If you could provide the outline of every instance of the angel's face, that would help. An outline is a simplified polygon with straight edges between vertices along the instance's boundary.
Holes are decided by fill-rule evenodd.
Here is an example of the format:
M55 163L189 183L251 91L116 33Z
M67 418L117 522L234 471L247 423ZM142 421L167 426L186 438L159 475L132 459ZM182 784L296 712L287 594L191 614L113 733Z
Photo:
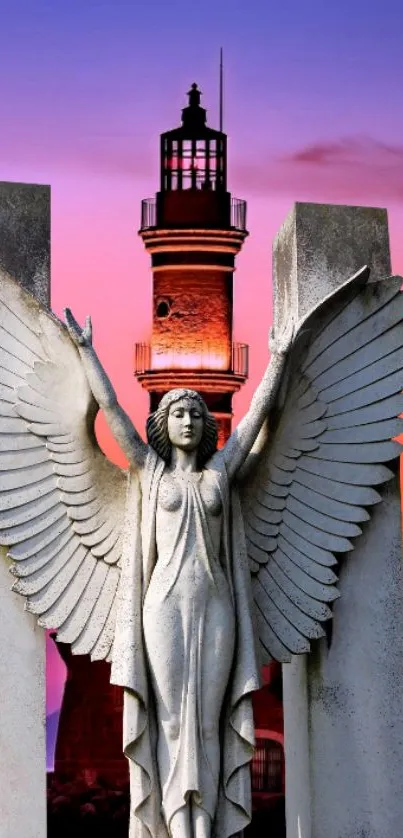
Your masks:
M204 419L201 407L195 399L189 398L183 398L170 405L167 424L169 438L172 445L185 451L191 452L197 448L202 438L204 425Z

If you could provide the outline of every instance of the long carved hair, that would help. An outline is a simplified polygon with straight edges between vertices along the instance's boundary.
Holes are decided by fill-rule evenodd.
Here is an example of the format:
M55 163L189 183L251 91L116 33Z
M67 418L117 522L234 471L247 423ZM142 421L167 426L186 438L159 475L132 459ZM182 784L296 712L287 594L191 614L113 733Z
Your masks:
M164 395L156 411L150 414L147 420L146 431L149 444L164 461L170 463L172 447L168 432L168 413L172 404L186 398L196 401L200 407L203 417L203 432L197 453L198 466L202 466L212 457L216 450L218 437L216 420L209 412L205 402L198 392L189 389L174 389Z

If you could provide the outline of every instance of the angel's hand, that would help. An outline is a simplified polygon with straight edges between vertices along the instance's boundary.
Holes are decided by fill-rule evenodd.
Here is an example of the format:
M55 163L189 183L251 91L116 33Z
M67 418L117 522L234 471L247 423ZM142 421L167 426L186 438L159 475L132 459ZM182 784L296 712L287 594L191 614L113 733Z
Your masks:
M269 349L272 356L274 355L281 356L287 355L292 345L294 338L296 329L294 320L290 318L279 332L275 331L274 327L271 328L269 335Z
M65 308L64 311L66 324L70 337L75 345L78 347L88 347L92 345L92 325L90 316L87 317L84 329L81 328L69 308Z

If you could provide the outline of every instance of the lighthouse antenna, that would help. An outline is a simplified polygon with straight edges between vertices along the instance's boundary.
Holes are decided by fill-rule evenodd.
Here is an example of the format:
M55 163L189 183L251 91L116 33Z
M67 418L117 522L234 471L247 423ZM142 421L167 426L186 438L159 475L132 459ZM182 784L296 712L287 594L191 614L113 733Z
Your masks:
M219 129L221 133L223 130L223 49L221 46L220 51L220 61L219 84Z

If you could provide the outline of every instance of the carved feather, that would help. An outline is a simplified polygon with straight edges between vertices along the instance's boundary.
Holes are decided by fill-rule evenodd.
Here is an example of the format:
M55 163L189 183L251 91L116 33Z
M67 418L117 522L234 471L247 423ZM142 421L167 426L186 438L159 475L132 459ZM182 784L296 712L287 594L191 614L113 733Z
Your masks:
M91 615L91 620L88 620L84 628L77 639L72 644L72 651L76 654L93 654L100 636L103 628L106 624L110 614L112 604L114 600L119 580L119 573L117 567L111 567L103 585L101 593L96 602Z
M40 625L60 630L60 639L74 644L73 651L94 654L100 659L109 655L114 627L113 603L119 578L126 485L126 474L108 462L96 444L93 426L88 417L95 417L97 411L78 354L63 325L8 276L0 274L0 542L8 546L15 591L27 597L27 609L38 616Z
M289 660L290 655L308 651L309 641L323 634L322 623L331 617L330 605L337 596L337 578L331 567L337 564L337 555L350 552L370 516L370 508L382 498L373 487L383 485L393 474L384 464L399 457L401 445L394 439L403 433L403 344L403 299L400 277L393 277L380 283L367 283L369 270L364 270L315 310L301 328L311 330L311 342L294 358L291 353L288 387L283 410L252 479L241 487L247 548L250 558L258 628L266 659Z
M11 566L10 571L19 578L25 578L34 574L40 569L53 562L54 559L58 558L68 552L70 556L76 542L77 536L68 529L56 537L48 546L37 552L35 556L19 560L18 565L18 573L15 565Z
M82 632L93 610L102 590L108 572L108 568L106 564L102 562L97 562L92 574L90 581L86 587L80 600L62 626L58 633L58 640L64 643L73 643L79 636Z

